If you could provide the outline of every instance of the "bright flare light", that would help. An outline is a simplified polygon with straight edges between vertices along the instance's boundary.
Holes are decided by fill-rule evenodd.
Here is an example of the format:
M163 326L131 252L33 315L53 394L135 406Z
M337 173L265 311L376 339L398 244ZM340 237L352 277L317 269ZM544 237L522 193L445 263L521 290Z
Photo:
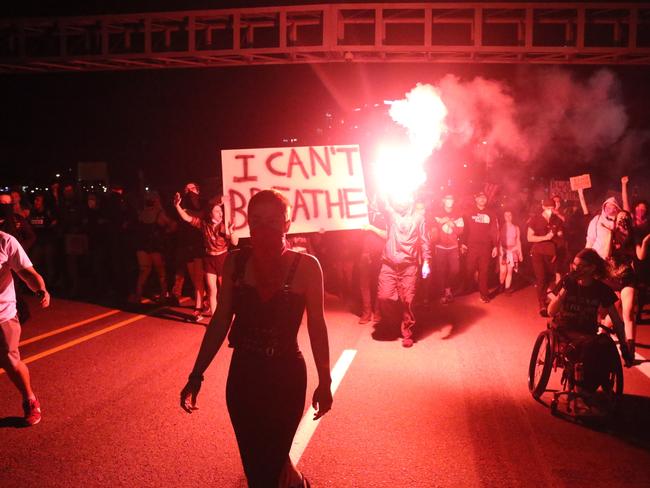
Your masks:
M411 91L406 94L406 99L390 102L390 108L389 113L393 120L407 129L414 153L423 161L442 145L443 137L447 131L445 121L448 111L440 97L438 89L431 85L418 83Z
M379 192L382 196L391 198L398 202L404 202L412 199L415 192L426 180L426 174L423 168L423 161L415 152L413 146L381 146L378 150L375 162L375 175Z
M448 130L445 121L448 111L440 97L438 89L430 85L418 84L407 94L405 99L394 101L385 101L390 107L389 114L395 122L407 129L410 142L408 147L380 147L375 161L375 174L380 193L402 201L412 198L417 189L426 181L426 174L423 167L426 160L432 153L442 145L444 136Z

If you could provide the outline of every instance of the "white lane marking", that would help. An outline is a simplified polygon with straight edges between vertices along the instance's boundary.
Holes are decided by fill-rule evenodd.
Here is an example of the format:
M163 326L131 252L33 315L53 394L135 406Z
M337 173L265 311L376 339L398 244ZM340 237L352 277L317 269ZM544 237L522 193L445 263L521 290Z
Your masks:
M308 410L304 415L297 430L290 452L290 457L294 464L298 463L304 452L321 419L313 420L315 409L311 405ZM342 353L331 372L332 380L331 390L333 396L347 371L357 352L356 350L346 349Z
M634 367L637 369L645 375L650 378L650 362L643 356L636 352L635 354L635 358L636 360L642 362Z

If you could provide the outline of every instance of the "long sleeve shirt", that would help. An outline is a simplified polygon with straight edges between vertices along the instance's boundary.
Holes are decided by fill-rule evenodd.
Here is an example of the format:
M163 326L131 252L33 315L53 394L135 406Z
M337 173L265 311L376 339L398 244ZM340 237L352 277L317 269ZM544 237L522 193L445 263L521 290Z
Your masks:
M430 260L431 256L430 247L426 237L425 220L422 214L410 210L403 214L397 212L387 204L385 214L388 226L387 231L387 239L383 254L383 260L392 265L411 264L419 264L420 254L424 260Z
M462 236L463 243L470 247L496 247L498 242L498 225L494 214L486 209L480 209L474 206L471 212L464 216L465 227Z

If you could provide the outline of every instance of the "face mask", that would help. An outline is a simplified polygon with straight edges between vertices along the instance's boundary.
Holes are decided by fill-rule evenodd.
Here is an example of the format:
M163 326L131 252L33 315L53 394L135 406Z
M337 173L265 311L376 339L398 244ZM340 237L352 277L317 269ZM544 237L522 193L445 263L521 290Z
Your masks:
M285 242L284 233L280 230L271 226L260 225L253 228L251 228L251 239L254 250L261 251L259 250L264 250L270 254L280 254L285 247L286 243Z

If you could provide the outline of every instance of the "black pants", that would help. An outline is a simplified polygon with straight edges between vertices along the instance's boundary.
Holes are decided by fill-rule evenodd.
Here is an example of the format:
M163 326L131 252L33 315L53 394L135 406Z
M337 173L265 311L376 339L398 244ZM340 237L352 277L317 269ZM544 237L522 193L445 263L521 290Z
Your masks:
M537 296L540 309L546 307L547 289L548 285L555 279L555 273L556 269L554 256L531 253L531 262L535 279Z
M577 384L589 392L595 392L600 386L607 387L609 380L609 373L615 369L616 362L620 361L616 346L609 336L602 334L589 334L574 332L563 332L565 338L576 348L576 352L574 360L577 363L582 363L583 369L582 379L578 380Z
M369 316L378 309L376 301L378 280L381 264L381 260L375 257L362 255L359 264L359 284L362 306L362 316Z
M300 422L304 410L306 387L306 367L302 355L279 358L269 358L241 351L235 350L230 366L226 389L227 406L238 444L243 466L250 488L277 488L279 477L287 461L294 436Z
M480 245L474 245L470 244L468 248L466 263L466 268L465 287L468 291L472 288L474 271L478 269L478 283L480 295L485 297L489 296L488 275L492 249L490 246Z
M440 296L444 290L448 288L456 292L458 276L460 268L459 252L457 248L448 249L435 247L434 264L434 273L436 277L435 282L437 296Z

